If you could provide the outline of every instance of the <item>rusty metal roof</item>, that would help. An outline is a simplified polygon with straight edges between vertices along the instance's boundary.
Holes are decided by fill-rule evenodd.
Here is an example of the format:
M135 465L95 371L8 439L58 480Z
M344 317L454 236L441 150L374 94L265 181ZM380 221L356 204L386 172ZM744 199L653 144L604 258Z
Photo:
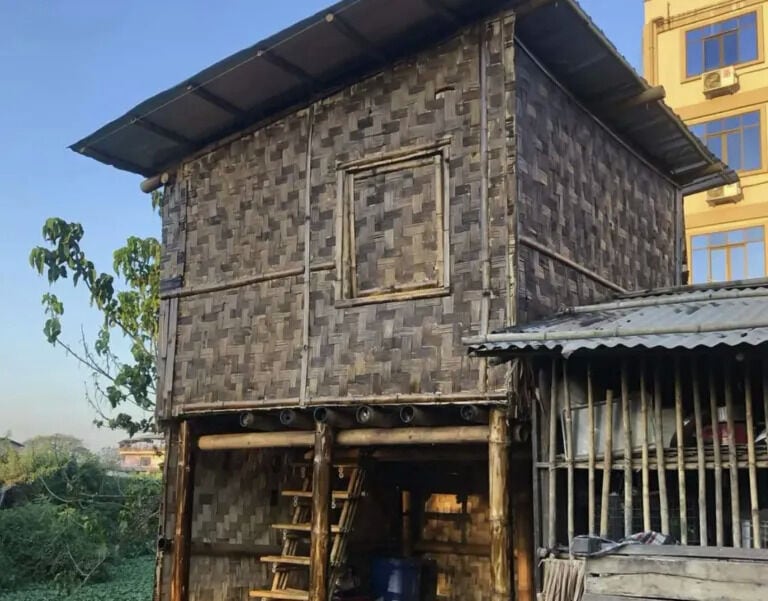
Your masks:
M608 348L687 349L745 345L756 346L768 342L768 280L762 279L724 284L652 291L620 297L610 302L568 309L548 319L496 332L484 337L472 337L464 340L473 354L521 354L540 351L555 352L567 356L578 352Z
M617 105L649 88L573 0L343 0L322 11L215 64L142 103L71 146L74 151L121 169L149 176L166 170L214 143L245 128L269 120L329 94L443 38L483 16L508 8L517 9L516 39L571 92L573 96L645 158L679 185L714 184L735 181L732 173L700 143L662 101L616 110ZM714 169L720 172L703 177L701 171Z

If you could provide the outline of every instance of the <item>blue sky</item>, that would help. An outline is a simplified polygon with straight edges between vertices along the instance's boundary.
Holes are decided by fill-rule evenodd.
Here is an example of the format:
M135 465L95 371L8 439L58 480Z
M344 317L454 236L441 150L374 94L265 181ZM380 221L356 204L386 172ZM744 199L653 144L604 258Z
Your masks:
M111 252L130 235L159 236L159 220L151 211L147 197L139 192L140 177L116 170L70 152L67 146L138 103L216 61L328 5L330 0L293 0L286 2L231 0L214 3L204 0L105 2L101 0L0 0L0 214L4 217L0 232L0 253L5 267L0 271L0 436L9 431L20 440L38 434L61 432L77 435L95 449L116 442L121 435L92 427L93 412L83 397L88 373L44 341L41 331L43 320L40 298L49 286L28 267L29 250L41 241L40 230L46 217L57 216L84 224L86 251L103 271L111 266ZM637 69L641 65L642 0L581 0L584 8ZM65 301L65 332L76 341L81 326L91 332L97 322L83 292L66 284L54 290Z

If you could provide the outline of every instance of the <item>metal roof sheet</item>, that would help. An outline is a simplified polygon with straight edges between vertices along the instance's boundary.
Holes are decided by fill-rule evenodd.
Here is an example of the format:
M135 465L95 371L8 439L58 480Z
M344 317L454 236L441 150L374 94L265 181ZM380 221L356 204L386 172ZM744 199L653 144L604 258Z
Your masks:
M648 292L642 295L629 295L610 302L568 309L548 319L496 332L483 337L472 337L464 340L471 352L479 354L524 353L535 351L552 351L567 356L576 352L604 348L662 348L666 349L748 345L755 346L768 342L768 280L756 280L710 287L698 287Z
M432 44L480 17L508 8L518 9L517 38L573 95L576 99L639 152L645 158L679 185L715 185L735 180L734 174L712 155L663 102L657 101L616 111L617 104L649 88L573 0L343 0L322 11L211 66L183 82L143 102L69 148L114 167L149 176L157 174L230 135L328 95L350 83L381 69L399 58Z

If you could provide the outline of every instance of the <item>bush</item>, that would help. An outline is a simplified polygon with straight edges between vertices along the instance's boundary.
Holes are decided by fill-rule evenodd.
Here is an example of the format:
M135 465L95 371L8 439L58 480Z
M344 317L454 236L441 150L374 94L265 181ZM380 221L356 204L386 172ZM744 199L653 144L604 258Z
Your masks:
M64 588L86 580L98 580L106 577L108 564L113 554L106 544L107 538L98 518L86 511L81 511L69 506L58 506L46 501L40 501L0 511L0 588L11 589L30 582L51 581Z

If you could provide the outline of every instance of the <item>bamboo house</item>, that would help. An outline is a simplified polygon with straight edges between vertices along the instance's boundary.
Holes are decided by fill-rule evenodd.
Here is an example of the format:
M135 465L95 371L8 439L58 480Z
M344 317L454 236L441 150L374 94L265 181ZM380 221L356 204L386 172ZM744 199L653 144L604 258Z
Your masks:
M529 601L535 597L533 453L530 404L531 371L468 354L462 341L551 313L564 305L598 302L620 292L674 285L682 280L682 193L729 181L734 175L707 151L663 103L664 90L644 83L572 0L344 0L152 97L71 147L85 156L145 176L144 192L162 188L162 262L157 419L167 438L166 485L159 539L155 598L159 601L242 601L249 598L324 601L328 598Z

